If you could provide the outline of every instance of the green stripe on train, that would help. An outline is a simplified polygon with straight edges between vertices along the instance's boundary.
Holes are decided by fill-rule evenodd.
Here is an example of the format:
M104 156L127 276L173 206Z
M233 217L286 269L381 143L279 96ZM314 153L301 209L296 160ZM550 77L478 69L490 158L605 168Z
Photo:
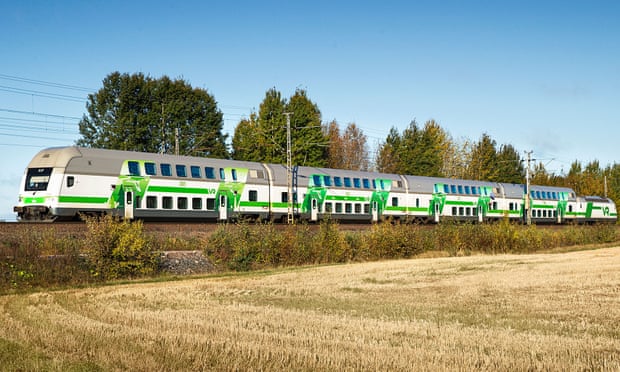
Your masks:
M149 185L148 192L159 192L170 193L193 194L197 194L214 195L216 194L216 190L212 188L192 188L186 187L164 186L159 186Z
M108 202L108 198L104 197L99 197L77 196L59 196L59 199L58 199L60 203L79 203L96 204L100 204Z

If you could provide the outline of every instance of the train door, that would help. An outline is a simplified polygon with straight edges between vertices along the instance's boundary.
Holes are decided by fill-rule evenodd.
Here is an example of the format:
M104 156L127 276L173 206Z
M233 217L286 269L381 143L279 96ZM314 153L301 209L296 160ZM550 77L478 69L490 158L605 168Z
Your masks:
M219 219L222 220L228 220L228 200L227 196L222 194L219 198Z
M477 210L478 218L478 222L480 223L484 222L484 210L482 206L480 205L478 205Z
M318 203L317 199L313 198L311 200L311 221L315 222L318 221Z
M371 206L372 216L372 222L378 222L379 218L378 205L377 201L373 201Z
M434 211L433 209L434 221L435 223L439 223L440 219L440 207L439 203L434 203Z
M125 189L124 192L124 219L128 220L132 220L134 217L134 211L135 207L134 198L134 191L130 189Z

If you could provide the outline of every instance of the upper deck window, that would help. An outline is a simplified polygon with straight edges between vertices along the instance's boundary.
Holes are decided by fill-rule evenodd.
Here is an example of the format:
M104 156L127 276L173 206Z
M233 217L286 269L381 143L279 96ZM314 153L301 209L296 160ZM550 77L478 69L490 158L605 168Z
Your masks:
M215 171L213 167L205 167L205 177L208 179L214 179L216 178L215 173Z
M363 181L363 188L368 189L370 188L370 184L369 179L365 178L361 181Z
M201 170L199 166L191 166L190 169L192 178L201 178Z
M342 181L341 177L337 176L335 176L334 179L334 183L336 187L342 187Z
M313 175L313 178L314 186L320 186L322 185L321 178L323 178L319 175Z
M168 177L172 176L171 165L166 163L162 163L161 165L160 163L161 174L164 176L168 176Z
M32 168L28 169L25 186L25 191L46 191L52 171L52 168Z
M147 175L156 175L156 167L155 163L147 162L145 164L145 171Z
M133 176L140 176L140 170L139 163L136 161L130 161L129 160L128 165L129 174Z
M352 187L351 178L347 177L344 178L344 183L345 187L351 188Z
M176 173L178 177L187 177L186 166L184 165L176 165Z
M357 188L361 188L361 180L359 178L355 178L353 179L354 183L354 187Z

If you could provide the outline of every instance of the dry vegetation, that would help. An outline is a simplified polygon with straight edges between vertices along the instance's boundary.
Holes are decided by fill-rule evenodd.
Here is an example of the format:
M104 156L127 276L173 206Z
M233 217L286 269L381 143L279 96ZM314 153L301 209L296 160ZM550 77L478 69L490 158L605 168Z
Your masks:
M141 283L0 297L0 365L3 370L119 370L151 371L160 370L376 370L620 370L620 247L597 250L557 254L482 256L405 260L316 267L214 277L192 278L174 282Z

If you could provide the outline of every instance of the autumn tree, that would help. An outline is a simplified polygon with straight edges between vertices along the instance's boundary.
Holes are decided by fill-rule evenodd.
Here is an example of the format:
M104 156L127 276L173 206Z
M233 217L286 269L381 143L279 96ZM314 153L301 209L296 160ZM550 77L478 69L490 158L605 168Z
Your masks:
M129 75L115 72L108 75L103 81L103 87L97 92L89 95L86 106L88 114L83 116L79 124L79 130L82 137L77 141L77 145L90 147L165 153L177 152L184 155L223 157L229 157L226 142L226 135L222 134L223 122L223 114L218 108L214 97L204 90L192 87L186 82L179 79L173 80L165 76L156 80L141 73Z
M343 133L341 133L337 122L334 120L329 123L324 125L323 130L329 140L327 166L331 168L340 169L367 171L369 167L367 140L361 129L354 123L349 123Z

